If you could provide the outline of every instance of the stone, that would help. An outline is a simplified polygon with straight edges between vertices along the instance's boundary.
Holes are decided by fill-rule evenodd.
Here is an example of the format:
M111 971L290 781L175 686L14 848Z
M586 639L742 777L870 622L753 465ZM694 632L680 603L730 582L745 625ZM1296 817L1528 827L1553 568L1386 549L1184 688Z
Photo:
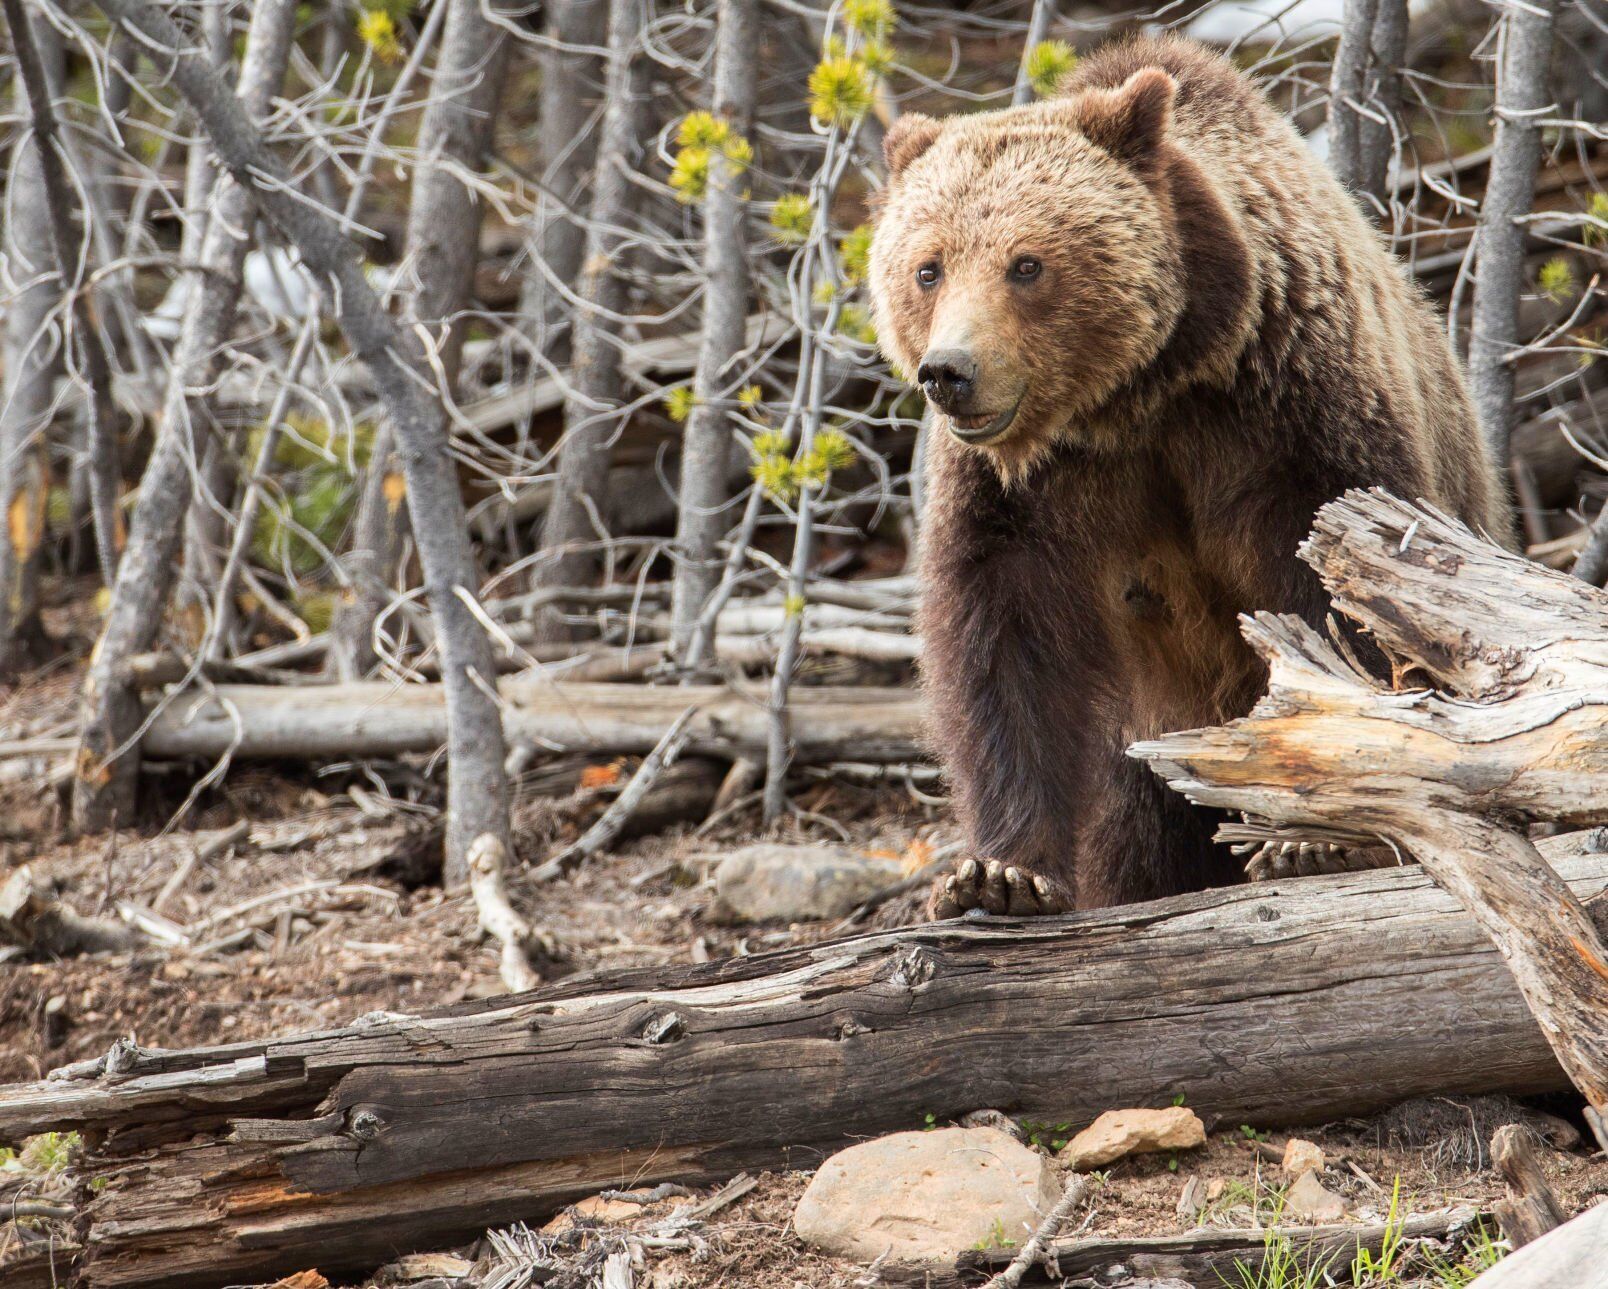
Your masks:
M601 1196L590 1196L579 1201L552 1218L541 1229L542 1234L553 1235L577 1226L613 1225L629 1223L654 1210L652 1205L646 1206L626 1200L608 1199Z
M1075 1136L1061 1151L1060 1160L1076 1171L1087 1171L1132 1154L1183 1150L1205 1144L1204 1126L1194 1111L1180 1105L1159 1109L1138 1108L1107 1111Z
M903 873L899 862L868 857L845 848L820 845L755 844L732 851L721 860L715 871L715 901L711 913L718 922L810 921L840 918L879 890L901 879Z
M1346 1205L1342 1198L1324 1188L1316 1173L1310 1170L1301 1174L1286 1193L1284 1213L1289 1218L1302 1223L1319 1224L1337 1222L1345 1216Z
M1287 1141L1281 1165L1283 1171L1292 1176L1298 1177L1305 1172L1321 1173L1326 1165L1326 1157L1322 1148L1309 1140L1293 1137Z
M816 1173L795 1209L793 1226L801 1239L827 1253L868 1262L887 1254L892 1261L948 1261L971 1247L1023 1244L1058 1201L1061 1189L1049 1160L998 1129L953 1127L930 1131L900 1133L852 1146L830 1157Z

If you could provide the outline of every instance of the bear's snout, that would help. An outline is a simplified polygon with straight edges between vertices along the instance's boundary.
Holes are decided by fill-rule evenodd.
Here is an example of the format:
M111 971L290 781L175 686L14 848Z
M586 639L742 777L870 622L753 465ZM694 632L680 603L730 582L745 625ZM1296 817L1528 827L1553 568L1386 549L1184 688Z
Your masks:
M976 360L968 351L957 349L941 349L928 352L918 367L918 381L925 395L936 407L946 412L968 412L977 387L978 365Z

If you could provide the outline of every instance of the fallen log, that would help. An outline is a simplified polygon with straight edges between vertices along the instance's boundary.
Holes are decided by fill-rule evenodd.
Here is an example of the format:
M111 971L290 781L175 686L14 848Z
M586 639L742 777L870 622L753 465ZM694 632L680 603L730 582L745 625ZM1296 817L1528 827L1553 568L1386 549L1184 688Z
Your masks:
M446 713L439 684L358 683L299 687L220 684L170 700L155 716L141 745L144 756L159 758L218 758L227 753L237 759L383 757L434 751L445 743ZM562 682L521 675L500 685L505 735L511 746L527 742L542 750L626 754L647 754L690 705L700 709L688 726L687 754L732 757L763 752L769 724L762 699L720 686L660 686ZM846 759L882 763L923 759L919 694L909 688L798 687L791 696L797 759L804 763Z
M1415 866L1230 889L1055 919L953 921L698 966L624 971L421 1016L375 1015L342 1030L178 1052L115 1051L103 1071L0 1089L0 1142L71 1126L85 1133L84 1176L99 1179L84 1211L83 1284L207 1286L272 1279L315 1263L325 1272L362 1271L407 1250L445 1246L497 1223L535 1219L607 1186L718 1181L741 1171L809 1166L848 1141L992 1106L1051 1122L1085 1123L1110 1105L1164 1105L1181 1092L1200 1113L1232 1124L1322 1121L1429 1093L1536 1092L1566 1081L1496 949L1472 918ZM1580 854L1578 836L1547 843L1579 899L1608 890L1608 855Z
M1587 1120L1608 1149L1608 947L1587 912L1526 836L1525 824L1538 821L1583 825L1608 820L1608 593L1498 548L1436 511L1373 491L1353 492L1321 509L1301 555L1317 570L1338 609L1362 625L1392 663L1397 685L1381 686L1349 653L1298 618L1261 614L1244 620L1244 635L1270 668L1268 691L1249 716L1225 727L1169 734L1130 749L1191 800L1287 825L1343 831L1364 842L1382 839L1419 860L1441 886L1454 893L1496 943L1565 1069L1588 1102Z

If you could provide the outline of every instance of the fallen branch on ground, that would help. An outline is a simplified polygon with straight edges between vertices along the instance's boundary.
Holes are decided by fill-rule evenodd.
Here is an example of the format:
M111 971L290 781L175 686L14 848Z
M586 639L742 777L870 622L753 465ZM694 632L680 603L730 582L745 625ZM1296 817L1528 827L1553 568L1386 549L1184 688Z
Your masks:
M219 685L174 699L153 721L141 746L154 757L331 759L393 756L410 752L433 752L446 741L446 711L440 686L367 682L303 687ZM760 700L720 686L665 687L559 682L526 676L505 681L500 690L504 729L511 746L526 741L543 750L648 754L689 704L700 709L688 728L687 752L730 758L742 752L757 757L765 745L767 716ZM798 761L847 760L874 762L921 760L921 699L908 688L801 687L791 700Z

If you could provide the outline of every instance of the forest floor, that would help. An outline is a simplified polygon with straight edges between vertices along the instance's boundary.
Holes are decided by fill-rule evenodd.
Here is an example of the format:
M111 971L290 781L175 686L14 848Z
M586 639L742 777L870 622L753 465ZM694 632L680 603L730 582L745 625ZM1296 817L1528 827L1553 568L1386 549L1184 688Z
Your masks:
M494 947L478 937L471 897L443 891L427 859L439 850L437 802L427 779L394 766L387 782L413 782L415 801L384 797L378 783L355 769L241 765L193 805L180 826L163 829L195 779L191 771L151 780L140 827L110 838L74 842L61 834L60 771L0 781L0 876L27 862L80 914L115 916L119 901L153 909L190 931L191 947L0 965L0 1081L33 1080L60 1065L101 1055L124 1034L150 1046L177 1047L339 1025L376 1010L414 1010L502 993ZM559 944L563 972L698 961L818 940L834 933L834 923L726 926L713 915L710 868L721 853L758 839L835 841L914 866L955 833L947 812L907 791L821 783L799 797L803 813L772 834L762 834L754 813L738 813L706 832L684 823L623 843L571 876L538 888L515 872L511 894ZM1461 1205L1487 1210L1502 1188L1482 1152L1492 1128L1515 1113L1511 1102L1419 1103L1396 1115L1300 1130L1329 1156L1324 1184L1347 1200L1355 1222L1383 1221L1399 1178L1401 1213L1426 1214ZM1222 1123L1201 1150L1120 1160L1094 1198L1083 1234L1125 1237L1176 1234L1203 1224L1240 1228L1272 1220L1289 1181L1269 1156L1285 1139L1277 1126ZM795 1237L789 1219L809 1173L762 1175L752 1191L708 1220L695 1250L658 1253L636 1283L656 1289L872 1285L864 1266L824 1256ZM536 861L580 833L602 808L623 767L569 762L525 776L517 799L516 838L522 860ZM0 698L0 725L10 737L34 736L69 721L77 674L60 667ZM1547 1170L1571 1212L1608 1195L1608 1168L1576 1147L1545 1152ZM1357 1280L1337 1264L1331 1283L1458 1286L1458 1273L1420 1261L1391 1280ZM881 926L920 919L920 902L912 896L882 907L873 920ZM1179 1199L1191 1177L1199 1178L1207 1206L1192 1219L1179 1213ZM195 853L242 822L250 829L239 843L199 863ZM1048 1145L1077 1125L1026 1125L1036 1144ZM667 1214L662 1206L630 1216L640 1224ZM16 1230L0 1224L0 1262ZM1446 1250L1446 1267L1478 1254Z

